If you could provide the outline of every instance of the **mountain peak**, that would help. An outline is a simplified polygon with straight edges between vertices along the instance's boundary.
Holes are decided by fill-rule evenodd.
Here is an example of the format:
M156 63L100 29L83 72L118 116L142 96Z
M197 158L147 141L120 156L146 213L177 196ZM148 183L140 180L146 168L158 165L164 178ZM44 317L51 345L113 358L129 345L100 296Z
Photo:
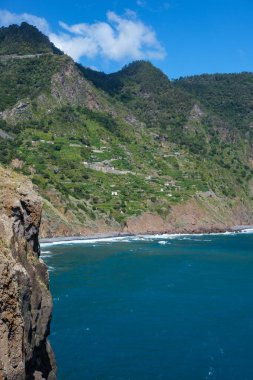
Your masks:
M46 36L35 27L25 22L23 22L20 26L14 24L7 27L0 27L0 55L10 55L15 54L19 55L36 54L43 54L48 53L59 54L63 54L60 50L55 47L50 41L48 37Z
M165 79L168 81L168 77L158 68L153 65L150 61L141 60L137 60L132 62L124 67L119 72L119 74L124 76L133 77L137 80L139 76L141 77L144 75L154 76Z

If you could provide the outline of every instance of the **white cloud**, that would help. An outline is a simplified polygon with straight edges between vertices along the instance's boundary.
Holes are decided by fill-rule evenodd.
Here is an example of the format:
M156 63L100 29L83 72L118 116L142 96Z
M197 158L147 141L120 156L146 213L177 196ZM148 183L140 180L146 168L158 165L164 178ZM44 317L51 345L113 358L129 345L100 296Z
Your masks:
M26 22L32 25L37 26L39 30L40 30L44 33L47 34L50 32L50 28L48 23L46 19L26 13L18 14L12 13L7 10L0 10L0 26L8 26L12 24L19 24L23 22Z
M83 57L94 59L100 57L106 61L125 62L129 60L142 59L163 59L166 55L165 50L159 42L153 29L142 22L133 11L127 10L124 16L120 16L111 11L107 12L107 22L84 23L69 25L63 22L58 22L61 29L58 33L51 32L49 25L45 19L29 14L15 14L8 11L0 11L0 25L5 26L15 23L28 22L36 26L43 32L47 34L52 42L60 49L72 57L74 60L79 61Z
M96 44L94 42L91 38L79 36L72 36L66 33L54 34L53 33L49 35L50 40L61 50L70 56L76 61L80 61L81 57L95 58L98 53Z
M120 62L129 59L141 59L150 58L163 59L165 56L165 51L157 39L156 35L152 28L146 25L140 20L139 20L134 12L128 10L126 14L122 17L113 12L107 12L107 22L98 22L91 24L83 23L70 26L60 21L60 26L64 29L64 33L50 35L50 39L60 48L75 59L79 61L82 56L93 57L100 56L108 60Z

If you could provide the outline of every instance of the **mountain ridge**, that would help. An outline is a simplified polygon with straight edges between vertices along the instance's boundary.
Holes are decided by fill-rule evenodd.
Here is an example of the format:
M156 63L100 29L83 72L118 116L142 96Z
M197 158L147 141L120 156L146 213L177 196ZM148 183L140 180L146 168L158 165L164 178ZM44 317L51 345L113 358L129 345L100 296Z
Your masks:
M163 231L180 232L214 229L225 230L235 224L253 224L252 213L253 134L252 85L250 74L202 76L170 81L167 76L149 62L135 61L113 75L97 72L81 66L64 54L46 54L25 59L10 58L7 63L0 60L0 132L0 161L26 175L38 186L40 194L46 200L43 215L42 236L69 235L114 231L145 232L145 215L149 221L146 227L150 232L159 232L158 224ZM35 43L31 50L37 54ZM183 208L190 214L183 215ZM29 38L33 42L33 32ZM21 28L15 27L15 33Z
M60 49L56 48L52 42L50 42L49 38L46 36L35 27L23 21L20 26L14 24L7 27L0 27L0 55L9 55L16 54L14 55L37 54L44 54L48 53L62 55L63 53Z

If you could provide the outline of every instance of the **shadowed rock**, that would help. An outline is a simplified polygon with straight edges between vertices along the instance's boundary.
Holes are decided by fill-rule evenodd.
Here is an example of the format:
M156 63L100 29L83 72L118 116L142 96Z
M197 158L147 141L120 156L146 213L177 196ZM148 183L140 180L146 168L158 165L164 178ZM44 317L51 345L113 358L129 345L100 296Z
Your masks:
M0 168L0 290L0 380L34 380L44 379L55 380L56 365L53 352L47 338L49 334L52 308L52 301L49 289L48 275L46 266L39 257L40 249L38 237L42 207L41 199L37 196L31 183L22 177Z

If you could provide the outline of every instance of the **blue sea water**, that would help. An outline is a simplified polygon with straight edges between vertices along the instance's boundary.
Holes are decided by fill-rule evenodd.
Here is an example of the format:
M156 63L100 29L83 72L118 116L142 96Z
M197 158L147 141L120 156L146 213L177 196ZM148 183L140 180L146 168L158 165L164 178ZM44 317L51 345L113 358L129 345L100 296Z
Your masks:
M96 241L49 245L42 245L42 256L50 268L50 284L54 302L53 318L50 339L57 358L59 380L249 380L253 380L253 234L244 234L189 236L176 236L110 239L100 242Z

